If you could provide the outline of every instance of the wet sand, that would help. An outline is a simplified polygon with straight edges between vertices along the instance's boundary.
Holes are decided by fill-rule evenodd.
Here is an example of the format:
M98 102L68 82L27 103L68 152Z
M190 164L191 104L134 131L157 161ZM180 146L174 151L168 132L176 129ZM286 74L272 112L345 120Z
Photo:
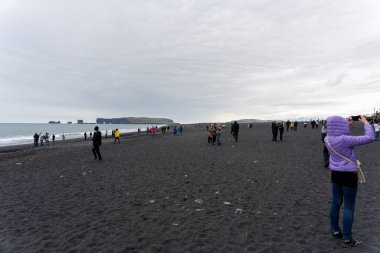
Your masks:
M222 146L208 145L206 129L187 125L182 136L158 135L154 139L144 133L123 137L120 144L113 144L113 139L104 139L101 148L102 162L93 159L91 141L70 141L58 143L47 149L37 149L22 147L0 149L0 252L348 252L339 246L339 241L330 238L328 213L331 199L329 170L323 167L322 148L320 142L320 130L300 129L296 132L285 132L283 141L272 142L270 124L254 124L253 129L248 129L246 125L242 125L238 143L234 143L228 128L222 131ZM351 250L357 252L380 252L380 190L379 141L357 149L358 157L368 170L367 183L359 186L353 232L354 238L364 239L364 246ZM361 127L356 128L355 133L361 133Z

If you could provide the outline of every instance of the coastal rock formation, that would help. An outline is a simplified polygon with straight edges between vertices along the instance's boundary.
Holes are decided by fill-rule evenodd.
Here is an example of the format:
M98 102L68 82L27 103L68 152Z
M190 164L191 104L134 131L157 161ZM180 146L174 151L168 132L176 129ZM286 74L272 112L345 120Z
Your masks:
M113 118L109 119L105 118L97 118L96 121L97 124L169 124L173 123L173 120L164 118L158 118L138 117L123 117L121 118Z

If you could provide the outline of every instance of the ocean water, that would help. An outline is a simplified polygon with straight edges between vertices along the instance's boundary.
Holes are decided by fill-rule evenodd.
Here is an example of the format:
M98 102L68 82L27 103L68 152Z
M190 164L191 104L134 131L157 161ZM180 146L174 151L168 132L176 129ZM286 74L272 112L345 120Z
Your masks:
M36 123L0 123L0 147L8 146L12 145L31 144L33 145L33 136L36 132L38 134L43 133L44 135L47 131L51 137L54 133L56 142L62 140L63 133L66 139L82 138L85 131L89 139L89 132L94 132L94 126L98 126L103 135L108 131L108 136L111 136L111 132L117 128L119 129L120 133L126 133L137 132L139 127L142 131L146 130L147 126L153 126L149 124L58 124ZM163 125L156 125L159 127Z

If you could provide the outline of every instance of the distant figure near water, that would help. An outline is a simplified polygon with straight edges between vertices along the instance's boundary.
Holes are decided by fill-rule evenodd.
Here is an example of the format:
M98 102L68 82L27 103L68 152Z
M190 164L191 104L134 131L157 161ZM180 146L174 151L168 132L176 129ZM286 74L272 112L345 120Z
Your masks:
M39 138L40 142L40 146L43 147L44 135L41 134L43 133L40 133Z
M114 132L114 137L115 135L114 140L114 144L115 144L117 140L120 145L120 133L118 129L116 127L116 130Z
M86 142L87 138L87 132L85 132L84 135L84 139Z
M36 132L34 136L33 135L34 141L34 147L38 147L38 144L39 136Z
M99 158L100 162L102 159L100 152L100 147L102 144L102 140L101 142L102 137L101 133L99 130L98 132L99 128L97 125L94 129L95 130L93 138L93 147L92 151L96 160L97 159Z

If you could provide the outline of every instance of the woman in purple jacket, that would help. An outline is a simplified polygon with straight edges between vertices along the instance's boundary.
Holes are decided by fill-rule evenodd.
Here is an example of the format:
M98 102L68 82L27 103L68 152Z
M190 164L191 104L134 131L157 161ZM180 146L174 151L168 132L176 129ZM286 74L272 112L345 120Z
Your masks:
M332 116L327 119L327 137L325 138L325 142L330 154L330 163L332 187L332 202L330 212L330 217L332 236L336 238L343 238L342 246L347 247L354 247L362 244L362 241L356 240L352 238L351 232L354 216L355 202L357 190L357 174L355 146L363 145L374 141L374 136L373 129L364 116L359 116L359 121L363 123L365 132L364 136L350 136L349 131L349 124L353 123L351 116L347 119L337 116ZM339 226L339 212L342 202L344 202L343 223L343 234ZM352 161L351 162L341 157L342 155Z

